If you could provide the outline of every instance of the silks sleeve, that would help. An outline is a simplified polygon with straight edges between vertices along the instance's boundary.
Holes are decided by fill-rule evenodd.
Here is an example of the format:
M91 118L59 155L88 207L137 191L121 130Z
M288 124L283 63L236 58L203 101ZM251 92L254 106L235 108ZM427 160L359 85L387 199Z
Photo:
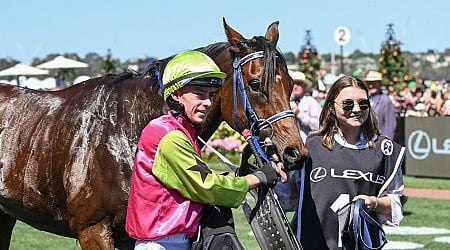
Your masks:
M232 177L215 174L201 159L197 154L187 136L182 132L178 130L174 130L165 135L161 140L158 146L153 167L153 174L168 188L177 190L182 196L192 201L228 207L238 207L244 199L249 187L249 183L245 177Z

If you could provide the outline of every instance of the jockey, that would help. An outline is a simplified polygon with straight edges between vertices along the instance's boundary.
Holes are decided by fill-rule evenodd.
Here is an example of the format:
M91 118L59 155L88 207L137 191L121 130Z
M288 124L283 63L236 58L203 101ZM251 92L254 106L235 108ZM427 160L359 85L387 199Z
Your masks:
M262 185L274 185L277 180L277 173L272 167L265 167L253 174L242 177L238 177L215 174L201 159L200 148L197 138L212 106L214 96L218 88L221 87L226 76L209 56L197 51L186 51L178 54L169 60L164 70L162 79L163 85L163 96L170 110L167 114L153 120L143 129L138 143L132 176L126 220L126 230L131 237L136 239L135 249L190 249L189 238L194 236L199 226L202 213L206 203L230 208L239 206L250 189Z

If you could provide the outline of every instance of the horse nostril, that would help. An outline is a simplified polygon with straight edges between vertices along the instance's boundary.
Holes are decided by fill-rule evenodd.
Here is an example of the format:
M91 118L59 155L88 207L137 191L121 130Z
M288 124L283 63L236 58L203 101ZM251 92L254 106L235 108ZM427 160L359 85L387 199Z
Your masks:
M292 147L288 147L284 150L283 155L283 161L285 169L289 170L288 171L292 170L301 169L302 161L303 158L299 151L296 148Z

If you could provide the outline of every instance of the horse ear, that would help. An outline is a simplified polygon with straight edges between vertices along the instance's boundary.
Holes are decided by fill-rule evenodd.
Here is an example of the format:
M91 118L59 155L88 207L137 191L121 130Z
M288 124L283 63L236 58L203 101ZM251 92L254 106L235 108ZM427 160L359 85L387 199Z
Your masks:
M265 37L267 39L275 46L276 46L279 38L279 34L278 27L279 23L280 22L276 21L269 26L266 32Z
M229 26L226 22L225 18L223 16L223 23L226 35L231 48L232 52L237 53L241 52L240 51L238 44L238 42L243 41L246 39L239 33Z

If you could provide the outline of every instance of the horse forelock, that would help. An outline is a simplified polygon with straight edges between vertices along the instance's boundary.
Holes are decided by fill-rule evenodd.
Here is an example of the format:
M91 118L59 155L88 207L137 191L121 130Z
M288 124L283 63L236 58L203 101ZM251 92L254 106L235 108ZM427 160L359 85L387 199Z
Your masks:
M264 37L262 36L256 36L249 40L249 45L253 48L253 52L258 51L264 51L264 73L263 77L265 84L271 83L275 83L276 71L277 67L287 67L283 56L280 51L276 48L274 44L273 44Z

